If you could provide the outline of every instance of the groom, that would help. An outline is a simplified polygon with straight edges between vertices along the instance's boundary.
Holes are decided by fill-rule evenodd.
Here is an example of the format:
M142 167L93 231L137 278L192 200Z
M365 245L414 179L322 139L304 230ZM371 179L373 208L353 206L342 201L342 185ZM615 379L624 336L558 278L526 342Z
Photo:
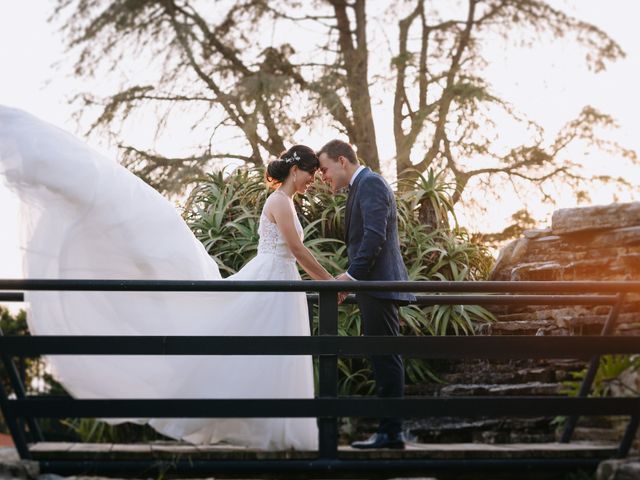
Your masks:
M397 228L397 209L393 192L383 177L360 165L352 146L340 140L331 140L318 153L320 168L324 181L330 184L334 193L348 187L349 192L345 216L345 240L347 247L349 263L348 271L338 276L338 280L373 280L384 281L395 280L406 281L408 277L406 268L401 258ZM413 294L384 291L380 292L357 292L356 298L361 314L364 335L382 335L397 336L399 332L398 305L415 300ZM404 370L402 357L398 355L385 356L375 356L371 358L377 395L381 397L402 397L404 389ZM361 449L382 448L404 449L401 418L386 418L381 420L377 432L367 440L351 443L352 447Z

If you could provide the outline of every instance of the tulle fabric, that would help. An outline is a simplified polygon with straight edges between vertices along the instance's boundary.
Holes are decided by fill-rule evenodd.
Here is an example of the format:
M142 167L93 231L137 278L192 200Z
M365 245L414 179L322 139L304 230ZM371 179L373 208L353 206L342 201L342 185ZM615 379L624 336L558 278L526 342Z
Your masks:
M221 280L217 266L171 204L158 193L114 161L96 153L73 136L22 111L0 106L0 176L19 196L22 206L25 278ZM288 292L253 293L27 292L29 330L35 335L310 335L305 294ZM51 356L50 360L57 379L76 398L312 398L314 394L311 356L194 356L172 357L150 356ZM223 442L271 450L287 449L310 450L318 448L316 419L175 419L139 419L167 436L199 444ZM229 280L300 280L295 260L278 234L277 227L262 215L260 228L261 238L258 255Z

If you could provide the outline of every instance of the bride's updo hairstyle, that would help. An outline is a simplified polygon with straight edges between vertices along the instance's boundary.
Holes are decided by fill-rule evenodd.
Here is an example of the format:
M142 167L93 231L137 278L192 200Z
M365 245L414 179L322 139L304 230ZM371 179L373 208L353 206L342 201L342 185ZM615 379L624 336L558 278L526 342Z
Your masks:
M291 168L295 165L299 169L312 174L319 168L319 160L314 150L307 146L303 145L294 145L288 150L282 153L278 159L270 161L267 166L265 177L267 182L274 187L284 182L289 175Z

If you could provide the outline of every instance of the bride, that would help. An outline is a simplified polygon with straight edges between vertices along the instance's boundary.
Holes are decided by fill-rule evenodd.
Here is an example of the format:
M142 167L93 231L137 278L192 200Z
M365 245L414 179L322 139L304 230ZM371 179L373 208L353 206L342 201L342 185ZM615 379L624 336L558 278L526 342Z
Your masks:
M22 111L0 106L0 176L18 195L22 204L25 271L26 278L220 280L221 276L215 262L196 239L171 203L118 163L96 153L73 136ZM306 299L303 292L212 292L208 293L106 292L35 292L26 292L29 328L33 335L191 335L310 336ZM56 377L75 398L310 398L314 397L312 358L308 356L53 356L49 357ZM318 166L318 159L310 147L295 145L267 166L267 179L279 187L266 201L259 222L258 254L228 280L301 280L295 261L315 280L333 279L302 243L302 230L291 198L306 191ZM288 449L317 450L317 426L314 418L178 419L137 419L167 436L199 444L223 442L270 450Z

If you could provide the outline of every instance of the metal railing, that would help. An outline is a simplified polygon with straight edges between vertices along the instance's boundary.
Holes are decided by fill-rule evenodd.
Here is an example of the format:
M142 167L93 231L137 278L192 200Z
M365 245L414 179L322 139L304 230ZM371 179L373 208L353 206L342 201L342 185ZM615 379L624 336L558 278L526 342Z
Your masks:
M272 291L317 292L307 297L313 303L317 302L319 316L318 337L268 337L110 336L62 336L0 337L0 352L16 397L10 399L0 383L0 406L21 458L30 459L29 442L44 441L36 418L91 417L95 418L176 417L231 417L317 417L319 429L319 449L315 458L308 460L255 460L242 462L218 460L175 462L173 470L240 473L288 471L357 472L371 468L401 471L420 469L459 468L462 464L454 460L406 459L364 461L340 459L338 453L338 417L528 416L565 414L568 418L562 441L569 442L579 415L623 415L631 417L618 449L618 456L626 456L638 429L640 398L587 398L602 354L640 354L640 337L611 336L626 293L640 293L640 282L381 282L193 281L87 280L0 280L0 301L21 301L23 291L51 290L60 291L153 291L157 292ZM11 357L45 355L318 355L319 390L315 399L179 399L91 400L26 396ZM401 354L406 357L452 359L498 359L569 358L590 359L590 365L578 397L412 397L396 398L338 397L338 357ZM338 337L338 315L337 292L344 291L407 291L419 293L416 304L428 305L609 305L611 309L601 336L547 337L542 336L410 337ZM157 461L97 461L60 460L40 462L45 470L67 473L93 469L112 471L151 468ZM464 460L464 468L490 468L551 466L594 466L595 460L576 459Z

